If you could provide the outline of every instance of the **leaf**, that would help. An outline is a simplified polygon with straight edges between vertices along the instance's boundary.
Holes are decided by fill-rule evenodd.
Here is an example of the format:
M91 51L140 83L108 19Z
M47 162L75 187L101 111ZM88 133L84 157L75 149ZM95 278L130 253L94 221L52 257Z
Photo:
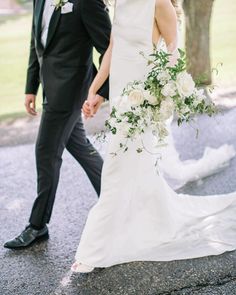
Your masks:
M111 131L114 136L117 132L117 130L114 126L111 130Z
M142 148L138 148L137 151L137 153L142 153L143 151L143 149Z

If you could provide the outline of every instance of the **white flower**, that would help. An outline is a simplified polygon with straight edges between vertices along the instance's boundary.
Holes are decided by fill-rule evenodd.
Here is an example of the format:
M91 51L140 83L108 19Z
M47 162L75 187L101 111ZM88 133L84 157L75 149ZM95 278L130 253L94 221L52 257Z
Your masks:
M163 140L167 135L168 137L169 131L168 133L167 127L165 123L161 124L159 124L158 127L158 131L159 139Z
M146 100L152 105L156 105L158 102L157 98L155 96L151 95L149 91L145 91L144 95Z
M196 89L194 93L195 97L194 102L193 100L193 105L196 107L200 102L201 104L201 101L206 99L206 97L204 93L204 90L202 89Z
M193 80L191 75L186 72L182 72L177 75L176 84L180 95L186 97L188 97L192 95L194 91L195 87L195 84Z
M188 106L186 105L185 105L181 107L181 113L188 113L190 110Z
M171 97L176 95L176 86L174 81L170 81L162 88L161 92L163 96L167 97Z
M133 81L135 82L128 83L125 89L126 89L127 92L132 92L134 90L138 90L143 91L144 87L144 85L142 81Z
M61 2L61 0L53 0L53 4L54 6L58 6Z
M116 127L117 125L117 119L112 117L113 118L109 118L109 123L112 127Z
M166 98L168 99L163 100L160 107L160 119L164 121L170 118L173 114L174 108L174 104L172 99L170 98Z
M123 120L123 122L119 124L118 129L119 133L126 138L127 138L127 137L129 134L130 127L131 127L129 123L128 122L124 122Z
M204 90L202 89L197 89L195 92L196 95L199 100L205 100L206 98L205 93L204 95Z
M132 105L135 106L141 105L144 101L144 94L142 90L136 89L131 91L128 97Z
M157 76L157 81L158 79L161 85L165 85L167 81L169 81L171 77L170 78L170 74L166 71L164 71L160 72Z
M116 108L118 115L130 110L131 108L131 104L127 96L119 96L112 99L112 106L114 106Z
M144 87L144 84L140 82L137 84L135 84L135 90L138 90L143 91Z
M53 4L55 7L57 9L64 6L68 1L69 0L53 0Z
M119 111L117 112L121 114L123 113L131 110L131 106L132 106L131 102L127 96L122 96L124 97L121 97L117 110Z

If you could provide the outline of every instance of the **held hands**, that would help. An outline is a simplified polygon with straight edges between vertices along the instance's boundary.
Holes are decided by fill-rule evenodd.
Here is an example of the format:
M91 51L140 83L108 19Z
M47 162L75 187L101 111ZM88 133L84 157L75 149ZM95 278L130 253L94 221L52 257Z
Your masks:
M88 98L84 103L82 109L83 115L84 113L85 119L86 119L94 117L94 116L97 112L104 100L105 99L101 96L97 94L93 93L89 93Z
M37 115L36 108L36 95L32 94L26 94L25 101L25 106L27 113L28 113L33 116L36 116Z

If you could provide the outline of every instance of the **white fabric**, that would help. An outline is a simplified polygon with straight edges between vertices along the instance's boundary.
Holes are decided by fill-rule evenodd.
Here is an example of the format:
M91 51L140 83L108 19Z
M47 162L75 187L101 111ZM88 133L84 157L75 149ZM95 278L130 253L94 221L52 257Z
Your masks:
M135 17L135 13L138 13L138 9L140 9L139 5L144 6L143 3L137 3L137 10L132 6L134 5L133 0L126 4L125 10L127 6L132 7L133 11L129 11L125 13L126 17L126 23L123 23L125 18L124 13L122 10L122 0L118 0L118 6L114 14L119 14L119 19L115 16L113 27L113 34L117 41L118 46L114 46L113 52L113 56L110 79L111 83L110 92L110 97L114 98L120 95L127 83L136 79L142 79L145 75L147 70L146 61L140 56L139 52L143 51L148 55L152 50L152 41L150 41L150 35L146 37L144 36L147 29L150 33L150 29L153 25L153 18L147 21L145 19L145 12L150 17L150 10L148 13L146 10L150 4L147 3L147 7L141 15L139 12L139 18ZM184 162L180 161L179 155L175 148L171 128L171 119L168 122L168 133L169 131L168 145L166 149L162 151L162 161L161 165L164 173L175 189L179 188L189 182L198 180L218 172L221 169L228 165L230 160L236 155L236 152L233 146L226 144L217 149L207 148L204 152L203 158L200 161L190 160ZM163 40L163 37L159 41L157 46L163 50L167 50ZM132 42L132 38L137 37L142 40L142 43L138 40ZM174 54L172 61L174 62L178 54ZM137 29L128 28L134 25ZM129 50L127 47L127 39L129 42ZM121 35L124 30L125 32L125 37ZM129 21L134 16L133 23ZM141 43L137 48L136 43ZM142 25L146 22L146 26ZM176 38L175 43L178 43ZM173 45L172 49L176 47Z
M129 144L129 150L125 153L121 153L114 157L110 154L118 149L122 134L111 135L102 175L102 185L100 199L90 212L81 239L76 255L76 261L88 265L96 267L105 267L131 261L163 261L192 258L219 254L236 248L236 193L226 195L206 196L196 196L177 194L170 188L161 174L157 174L154 164L156 157L148 153L137 154L136 150L140 143L138 139ZM155 0L118 0L113 28L114 45L111 69L111 107L114 103L114 98L119 95L127 83L135 79L143 79L147 71L146 62L139 54L140 50L150 54L152 47L152 32L155 4ZM152 146L153 136L147 131L144 135L143 141ZM203 169L198 167L194 173L199 169Z
M50 21L52 16L55 9L55 7L52 0L45 0L44 11L43 10L42 23L41 41L41 42L44 47L46 46L47 39L49 27Z

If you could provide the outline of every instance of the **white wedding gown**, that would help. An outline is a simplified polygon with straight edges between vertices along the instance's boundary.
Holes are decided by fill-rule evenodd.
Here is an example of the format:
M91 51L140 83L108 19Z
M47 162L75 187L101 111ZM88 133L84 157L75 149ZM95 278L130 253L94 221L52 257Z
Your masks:
M120 153L115 157L110 154L116 151L122 139L122 133L110 137L109 145L103 168L101 194L99 201L90 211L76 255L76 262L95 267L107 267L117 264L133 261L164 261L193 258L217 254L236 249L236 193L212 196L194 196L175 193L168 185L161 173L157 173L155 165L156 157L146 152L139 154L135 151L140 145L139 139L130 143L127 153ZM117 0L113 30L114 43L111 68L111 107L115 102L115 98L120 95L127 82L143 79L147 72L146 62L138 53L142 51L149 55L152 50L152 34L155 6L156 0ZM143 139L147 145L153 146L153 137L147 129Z

